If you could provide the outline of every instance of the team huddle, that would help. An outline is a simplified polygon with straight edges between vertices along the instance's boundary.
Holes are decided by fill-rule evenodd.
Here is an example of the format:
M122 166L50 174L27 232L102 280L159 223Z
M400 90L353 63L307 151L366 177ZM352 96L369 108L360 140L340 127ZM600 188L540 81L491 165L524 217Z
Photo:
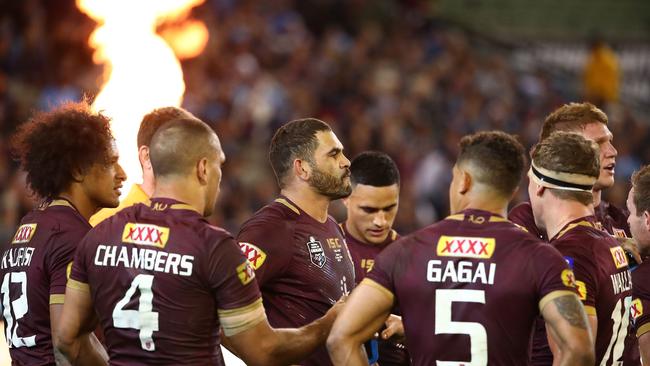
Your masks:
M606 114L589 103L573 103L560 107L545 119L538 143L530 150L530 160L516 137L500 131L480 132L462 137L449 189L450 216L408 235L391 229L399 207L400 175L395 162L383 152L365 151L349 161L341 142L328 124L313 117L290 121L276 131L270 143L269 157L281 194L246 221L235 236L207 221L218 199L225 156L218 137L210 126L180 107L157 108L142 119L136 143L144 182L132 186L124 201L118 201L126 175L120 166L108 119L82 102L66 104L24 123L14 137L12 149L26 174L27 184L43 203L23 218L11 242L2 249L0 293L6 338L14 365L147 365L152 364L223 365L222 345L249 365L536 365L638 365L650 363L650 262L642 259L650 255L650 166L641 167L633 176L626 212L602 200L601 192L614 184L616 153ZM347 219L339 224L328 214L330 203L341 198L347 210ZM507 210L526 174L530 201Z

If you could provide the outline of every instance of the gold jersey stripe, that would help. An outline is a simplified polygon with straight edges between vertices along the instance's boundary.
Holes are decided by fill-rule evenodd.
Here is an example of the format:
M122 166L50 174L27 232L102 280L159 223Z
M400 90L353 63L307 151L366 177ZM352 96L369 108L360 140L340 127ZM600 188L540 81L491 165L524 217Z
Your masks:
M510 222L507 219L499 216L490 216L489 221L490 222Z
M556 235L555 239L558 239L574 228L579 226L594 227L594 225L587 221L582 221L580 222L571 224L566 228Z
M198 211L192 206L188 204L185 204L179 203L177 204L172 204L170 207L171 209L184 210Z
M50 305L55 304L63 304L64 302L64 294L51 294L50 296L49 303Z
M596 308L593 306L584 305L584 308L587 315L596 316L597 316Z
M574 295L575 299L579 301L578 296L573 292L569 290L556 290L549 293L542 298L539 302L539 307L540 313L548 303L560 297L570 295Z
M239 308L231 309L218 309L218 314L220 317L223 316L231 316L240 314L248 312L254 309L261 304L262 304L262 298L260 297L252 303L249 304Z
M57 200L53 200L47 207L58 206L65 206L69 207L74 208L67 200L59 199L55 199Z
M389 290L380 284L368 278L364 278L359 285L364 285L364 284L374 288L377 289L384 294L392 301L394 300L394 294Z
M219 320L225 335L229 337L245 331L252 328L261 322L266 320L266 314L260 297L259 299L250 304L240 308L223 310L222 309L218 309Z
M464 214L455 214L446 217L445 220L449 220L462 221L464 220L465 216Z
M640 327L637 330L636 334L637 338L641 337L644 334L650 332L650 323L645 323L647 324L644 324Z
M90 292L90 288L88 284L73 279L69 279L67 282L67 287L72 288L78 290Z
M284 205L290 209L297 214L300 215L300 212L297 207L292 204L285 199L281 198L279 198L274 201Z

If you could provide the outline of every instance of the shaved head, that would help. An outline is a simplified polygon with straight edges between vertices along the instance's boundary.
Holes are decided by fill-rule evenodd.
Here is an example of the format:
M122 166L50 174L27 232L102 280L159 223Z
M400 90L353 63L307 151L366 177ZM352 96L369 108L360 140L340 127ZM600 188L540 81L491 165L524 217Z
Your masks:
M180 118L170 121L159 128L152 138L150 146L150 157L154 173L157 179L172 176L183 176L191 173L197 161L205 157L212 157L222 153L220 144L216 133L205 123L197 119L185 118Z

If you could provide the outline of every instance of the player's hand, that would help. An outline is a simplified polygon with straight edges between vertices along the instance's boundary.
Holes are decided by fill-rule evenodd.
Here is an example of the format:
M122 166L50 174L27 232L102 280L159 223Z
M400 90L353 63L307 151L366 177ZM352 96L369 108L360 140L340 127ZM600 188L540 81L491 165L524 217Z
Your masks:
M393 314L390 314L385 323L386 327L381 333L382 339L388 339L394 336L403 339L404 337L404 329L402 319L401 317Z
M627 254L632 256L632 257L636 262L638 264L642 263L642 259L640 255L638 247L635 239L631 238L622 238L616 237L616 239L624 250L625 250Z

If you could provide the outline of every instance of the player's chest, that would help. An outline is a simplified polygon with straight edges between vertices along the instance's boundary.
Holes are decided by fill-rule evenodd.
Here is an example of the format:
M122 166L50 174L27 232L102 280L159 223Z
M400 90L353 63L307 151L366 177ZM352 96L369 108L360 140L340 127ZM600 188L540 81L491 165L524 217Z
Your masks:
M351 259L344 238L335 231L318 231L306 229L306 230L297 231L294 237L293 249L294 253L294 260L303 265L315 267L320 269L331 268L345 268L351 265Z

